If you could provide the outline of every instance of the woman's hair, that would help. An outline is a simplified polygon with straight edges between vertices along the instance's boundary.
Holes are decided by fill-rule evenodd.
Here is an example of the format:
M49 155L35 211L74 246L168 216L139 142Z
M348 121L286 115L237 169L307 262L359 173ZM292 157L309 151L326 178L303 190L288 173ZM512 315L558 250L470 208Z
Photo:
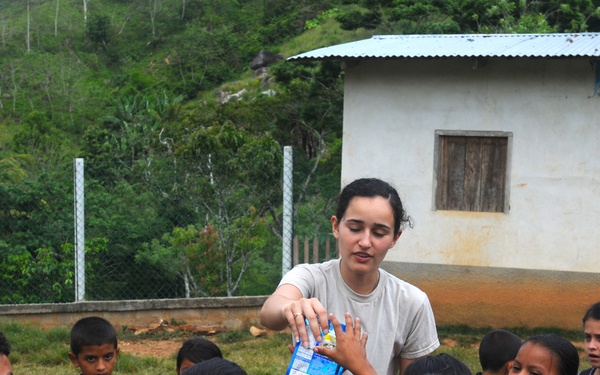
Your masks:
M524 345L528 343L536 344L544 347L547 349L555 356L559 359L558 364L559 375L577 375L579 366L579 355L577 350L571 342L561 336L554 334L538 334L527 339L523 344Z
M193 366L185 370L181 375L247 375L247 373L238 365L234 362L221 358L216 357L206 361L200 362Z
M388 183L379 179L373 178L361 178L354 181L344 187L339 197L337 209L335 214L338 220L342 220L351 201L355 197L382 197L388 200L392 208L394 219L394 237L406 224L410 224L410 218L404 209L400 198L395 188Z
M585 324L587 320L592 319L596 320L600 320L600 302L597 302L590 307L583 316L582 323Z
M466 364L449 354L446 353L442 353L436 356L430 356L424 357L410 363L406 368L403 375L473 375Z
M178 352L176 362L176 368L178 372L184 359L187 359L194 363L198 363L217 357L222 358L222 352L218 346L209 340L201 337L197 337L188 340L184 342Z

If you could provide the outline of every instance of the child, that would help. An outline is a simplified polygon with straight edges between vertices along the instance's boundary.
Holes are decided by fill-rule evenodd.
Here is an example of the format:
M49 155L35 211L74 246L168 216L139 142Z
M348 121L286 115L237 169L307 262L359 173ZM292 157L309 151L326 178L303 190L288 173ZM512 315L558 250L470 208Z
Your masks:
M507 375L522 344L521 338L509 331L499 329L488 332L483 338L480 344L479 351L479 359L483 372L477 374L490 375Z
M569 341L562 337L555 334L540 334L528 338L522 345L515 359L509 375L527 375L531 374L542 375L577 375L579 364L579 355L577 349Z
M10 353L11 347L8 341L1 331L0 333L0 375L12 375L12 368L11 363L8 357Z
M600 302L597 302L587 310L583 318L584 342L584 350L589 362L592 367L581 372L580 375L600 375L600 355Z
M389 251L397 242L405 225L411 223L396 190L389 183L373 178L364 178L356 180L345 186L340 195L336 212L331 218L332 230L338 244L340 258L317 264L302 264L295 267L283 277L274 293L265 302L260 313L260 320L265 327L275 330L281 330L290 327L296 340L301 339L304 346L309 343L305 323L306 318L315 338L320 341L320 328L326 334L328 330L328 312L340 317L348 311L354 316L361 315L361 324L369 334L370 344L366 348L366 356L378 375L398 374L413 360L426 356L435 350L439 345L433 312L428 297L423 291L385 271L379 267Z
M238 365L234 362L222 358L216 357L206 361L200 362L181 373L184 375L247 375L247 373Z
M100 374L111 375L114 367L116 363L119 350L117 343L117 338L115 330L111 323L100 317L87 317L81 319L72 327L70 337L70 345L71 351L68 355L73 365L81 370L81 375L93 375Z
M421 375L425 374L438 375L472 375L471 371L465 363L447 353L442 353L435 356L429 356L416 360L409 364L405 371L404 375Z
M217 357L221 358L223 357L221 351L218 346L209 340L199 337L186 340L179 350L177 355L176 366L176 373L179 375L188 368L193 366L198 363Z

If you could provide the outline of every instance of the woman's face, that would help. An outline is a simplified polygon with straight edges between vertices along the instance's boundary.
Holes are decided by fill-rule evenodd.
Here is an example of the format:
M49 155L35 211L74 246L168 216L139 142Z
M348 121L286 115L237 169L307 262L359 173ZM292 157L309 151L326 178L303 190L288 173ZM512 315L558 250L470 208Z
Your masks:
M338 241L340 254L344 264L350 271L359 274L367 274L377 272L380 264L386 256L388 250L393 247L401 232L393 236L394 220L392 209L388 200L382 197L353 197L345 213L339 221L337 217L332 217L332 227L334 235Z
M548 349L541 345L528 342L521 347L510 370L509 375L559 375L559 358Z
M600 368L600 320L590 318L585 321L584 328L584 349L591 366L596 368Z

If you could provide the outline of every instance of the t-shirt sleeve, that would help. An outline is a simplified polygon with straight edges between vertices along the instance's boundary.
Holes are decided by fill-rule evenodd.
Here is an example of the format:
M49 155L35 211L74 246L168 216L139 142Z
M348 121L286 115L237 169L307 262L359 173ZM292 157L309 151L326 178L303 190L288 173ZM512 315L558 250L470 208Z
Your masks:
M415 315L413 316L412 327L406 341L405 345L400 354L402 358L410 359L417 358L428 355L440 346L433 312L429 300L425 294L421 304L421 305L417 310Z
M292 269L283 276L279 284L279 286L286 284L290 284L295 286L299 289L302 294L303 298L312 298L314 295L314 290L316 283L314 275L310 271L306 264L299 264Z

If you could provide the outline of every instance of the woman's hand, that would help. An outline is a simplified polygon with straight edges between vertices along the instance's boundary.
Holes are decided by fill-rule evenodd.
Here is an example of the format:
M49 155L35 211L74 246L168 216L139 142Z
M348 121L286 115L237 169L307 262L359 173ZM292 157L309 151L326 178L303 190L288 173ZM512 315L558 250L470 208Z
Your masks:
M316 340L321 340L321 331L327 334L328 328L327 312L320 301L314 298L309 299L303 298L299 288L289 284L285 284L280 286L264 303L260 313L260 318L261 324L268 328L275 330L281 330L289 326L291 328L295 342L302 340L303 347L308 347L308 337L305 322L306 318L310 328Z
M306 327L305 319L307 320L315 340L322 341L321 332L325 335L328 331L328 326L327 313L325 309L318 299L314 298L307 299L302 298L293 301L291 301L283 306L283 314L292 332L295 342L301 339L303 347L307 348L309 345L308 335Z
M320 346L315 346L314 351L331 359L355 375L377 375L374 369L368 360L366 354L366 345L368 337L367 333L361 333L361 327L359 318L355 318L354 323L351 314L345 313L346 327L346 332L344 333L338 320L332 313L329 316L336 334L336 345L335 349L330 349Z

